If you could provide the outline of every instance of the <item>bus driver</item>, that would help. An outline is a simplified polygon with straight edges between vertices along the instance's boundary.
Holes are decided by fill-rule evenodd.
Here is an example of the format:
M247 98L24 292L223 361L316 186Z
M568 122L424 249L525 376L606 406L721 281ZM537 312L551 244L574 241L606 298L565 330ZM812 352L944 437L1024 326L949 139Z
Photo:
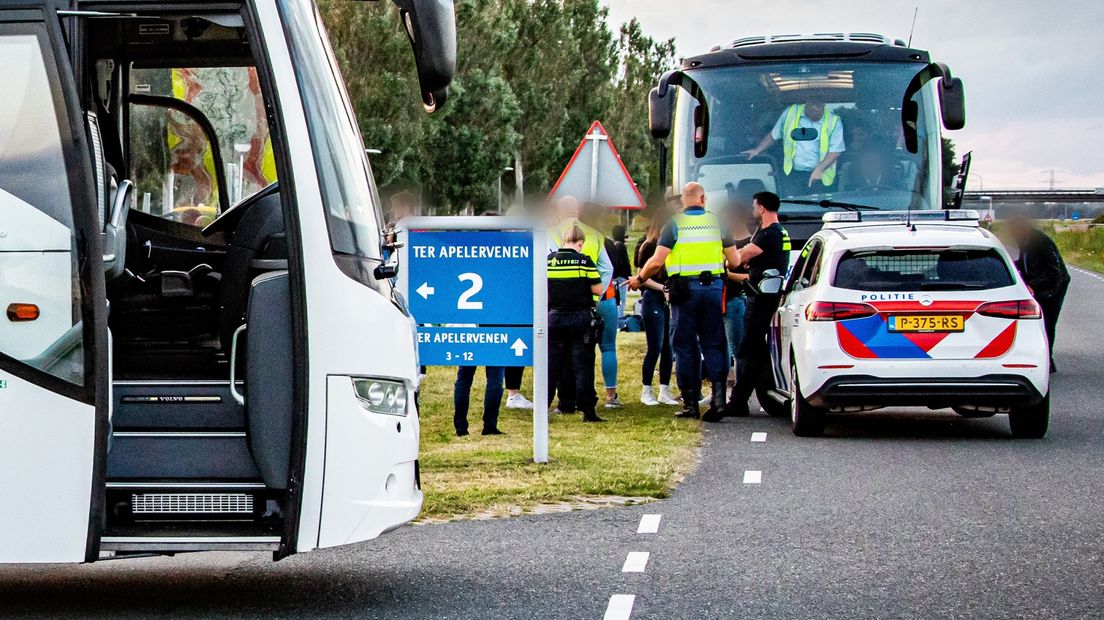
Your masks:
M796 195L824 191L834 185L836 177L836 161L845 150L843 126L839 116L826 109L823 102L810 100L803 104L792 104L782 113L772 129L755 148L743 153L751 160L781 140L783 145L783 177L779 178L779 190L782 195ZM798 128L815 130L816 134L812 140L796 140L792 134Z

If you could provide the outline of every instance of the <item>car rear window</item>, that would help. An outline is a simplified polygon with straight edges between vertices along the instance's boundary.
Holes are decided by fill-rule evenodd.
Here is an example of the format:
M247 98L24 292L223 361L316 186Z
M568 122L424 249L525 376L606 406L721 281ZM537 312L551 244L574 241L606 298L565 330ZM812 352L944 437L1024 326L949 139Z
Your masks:
M939 250L847 251L840 259L833 278L833 286L846 289L880 292L890 292L924 290L973 290L999 288L1012 285L1014 281L1006 263L995 249L943 249Z

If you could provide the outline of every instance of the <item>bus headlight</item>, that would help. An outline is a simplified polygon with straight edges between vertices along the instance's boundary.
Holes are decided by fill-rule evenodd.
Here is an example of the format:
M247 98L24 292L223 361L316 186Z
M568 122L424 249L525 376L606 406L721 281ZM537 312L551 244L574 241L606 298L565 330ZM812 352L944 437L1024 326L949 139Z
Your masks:
M370 412L389 415L405 416L408 412L408 389L405 383L400 381L369 378L352 378L353 386L361 406Z

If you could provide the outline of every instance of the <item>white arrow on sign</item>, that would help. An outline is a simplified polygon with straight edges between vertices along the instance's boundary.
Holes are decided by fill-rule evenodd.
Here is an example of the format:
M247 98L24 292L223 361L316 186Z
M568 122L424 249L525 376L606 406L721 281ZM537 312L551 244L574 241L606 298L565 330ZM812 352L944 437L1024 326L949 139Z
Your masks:
M435 288L430 286L425 282L415 290L424 299L427 299L435 293Z
M526 344L519 338L509 347L515 351L515 356L522 356L524 351L528 348Z

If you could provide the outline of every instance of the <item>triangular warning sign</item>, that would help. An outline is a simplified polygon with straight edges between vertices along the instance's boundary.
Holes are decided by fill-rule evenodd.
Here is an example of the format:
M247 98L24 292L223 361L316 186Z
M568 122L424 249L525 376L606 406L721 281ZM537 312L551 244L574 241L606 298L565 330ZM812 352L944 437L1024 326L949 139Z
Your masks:
M582 201L591 201L613 209L645 209L645 202L624 165L608 134L599 121L595 121L578 147L550 193L549 198L553 199L570 196Z

